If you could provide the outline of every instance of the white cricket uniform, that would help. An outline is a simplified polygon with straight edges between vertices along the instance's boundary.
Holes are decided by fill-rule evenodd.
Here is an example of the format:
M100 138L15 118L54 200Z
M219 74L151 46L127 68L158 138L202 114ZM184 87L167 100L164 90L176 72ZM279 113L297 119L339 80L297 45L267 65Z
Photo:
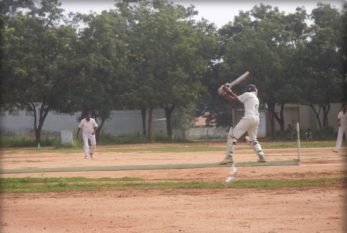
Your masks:
M235 127L233 130L233 137L237 139L238 139L247 131L250 141L253 141L257 139L257 134L259 123L259 110L258 112L259 104L259 100L255 92L245 92L245 93L237 97L240 101L240 102L244 104L245 111L244 116L240 121Z
M84 147L84 153L85 157L87 157L91 154L89 153L92 152L93 154L95 147L96 149L96 142L94 128L98 127L97 123L96 123L95 119L91 118L90 118L88 122L85 118L80 121L79 127L82 131L82 136ZM91 143L91 151L90 150L88 140L89 139Z
M257 134L260 121L258 107L259 109L259 100L255 92L246 92L241 95L237 97L242 104L243 102L244 106L245 112L243 117L234 128L231 127L228 134L227 145L226 158L232 158L234 150L234 144L243 134L247 132L252 148L254 149L258 156L265 156L260 145L257 140Z
M343 135L345 135L347 141L347 110L346 112L340 111L338 114L337 119L339 119L340 125L338 129L338 134L336 142L336 151L340 150L342 145Z

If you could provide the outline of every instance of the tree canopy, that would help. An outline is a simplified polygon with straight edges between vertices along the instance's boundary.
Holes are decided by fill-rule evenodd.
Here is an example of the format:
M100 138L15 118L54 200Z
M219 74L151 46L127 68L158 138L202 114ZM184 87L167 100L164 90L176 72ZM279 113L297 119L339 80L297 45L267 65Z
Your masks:
M256 5L249 11L240 12L234 19L218 30L213 23L206 20L194 20L198 13L193 6L186 7L163 0L125 1L115 1L115 8L99 13L65 15L58 0L22 0L14 2L1 1L1 78L2 108L11 109L15 107L31 111L34 116L33 126L38 144L47 114L51 111L66 113L92 111L100 122L100 130L113 109L140 109L142 113L143 132L148 138L152 137L151 126L153 109L164 108L167 121L167 134L171 138L173 117L179 115L174 113L197 106L196 112L208 111L217 117L217 125L229 124L227 118L229 109L216 93L218 86L231 80L247 70L251 72L251 81L258 86L261 102L267 104L273 129L276 122L284 131L284 105L292 103L309 105L316 116L318 124L322 128L327 126L327 115L333 102L346 101L346 61L346 4L341 12L328 4L320 4L309 14L299 6L294 13L281 12L278 8L262 4ZM235 89L240 92L243 88L242 84Z

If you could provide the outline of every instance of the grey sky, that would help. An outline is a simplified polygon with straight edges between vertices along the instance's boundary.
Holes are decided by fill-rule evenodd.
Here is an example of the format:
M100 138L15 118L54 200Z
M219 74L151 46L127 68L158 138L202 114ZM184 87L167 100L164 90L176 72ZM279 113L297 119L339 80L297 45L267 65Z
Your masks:
M278 7L280 11L289 12L294 12L297 7L304 7L309 14L312 9L316 7L319 2L328 3L337 8L341 9L345 0L319 0L321 1L313 0L284 0L280 1L270 0L220 0L173 0L173 2L186 6L193 5L199 13L196 19L204 18L220 27L233 20L235 15L238 15L239 11L246 11L252 9L254 5L262 3ZM62 7L68 12L72 11L73 12L89 13L91 11L99 13L103 10L108 10L114 8L114 0L86 0L82 1L74 0L60 0L62 3Z

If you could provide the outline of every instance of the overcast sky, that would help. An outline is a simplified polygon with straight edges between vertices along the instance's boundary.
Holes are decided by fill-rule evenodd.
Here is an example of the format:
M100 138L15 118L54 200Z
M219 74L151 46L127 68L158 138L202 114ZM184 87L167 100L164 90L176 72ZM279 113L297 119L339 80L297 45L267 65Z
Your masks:
M204 18L216 24L218 28L234 20L234 16L238 14L240 10L244 11L251 10L254 5L262 3L278 7L280 11L284 11L290 13L295 11L296 7L304 7L309 14L313 8L316 8L318 2L328 3L337 8L342 9L343 4L346 0L291 0L252 0L197 0L173 0L174 3L177 3L185 6L194 5L196 9L199 13L196 19ZM114 0L60 0L62 2L62 6L66 11L66 13L71 12L75 12L88 13L92 11L99 13L103 10L108 10L114 8Z

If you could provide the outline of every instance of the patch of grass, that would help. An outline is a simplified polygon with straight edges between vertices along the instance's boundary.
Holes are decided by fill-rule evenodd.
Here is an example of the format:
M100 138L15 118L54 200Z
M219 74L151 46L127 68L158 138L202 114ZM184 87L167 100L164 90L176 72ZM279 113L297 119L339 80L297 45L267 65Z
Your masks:
M226 185L224 182L210 181L180 180L160 180L148 181L135 177L111 178L103 178L95 179L79 177L75 177L73 178L1 178L0 181L1 193L24 193L59 192L84 191L111 190L151 189L206 189L243 188L254 188L265 189L269 188L273 189L284 188L298 188L325 187L343 185L347 185L347 179L337 178L286 180L237 180L234 182Z
M72 144L71 145L65 144L63 144L59 141L58 141L53 145L53 149L65 151L68 150L81 150L82 146L83 148L82 142L81 142L78 140L74 140Z
M35 137L31 136L22 136L4 135L0 135L0 146L3 147L37 147L37 145L35 141ZM60 138L54 135L42 135L41 137L41 141L40 145L41 147L52 146L58 143Z
M147 138L140 134L139 134L118 135L102 134L101 134L99 144L107 145L114 144L129 144L144 143L148 143L148 142Z
M0 178L0 187L1 192L19 193L23 193L50 192L75 191L97 190L101 188L108 188L112 186L123 186L123 182L124 183L142 182L142 179L133 177L113 178L109 178L91 179L82 177L64 178L61 177L57 178Z
M272 149L277 148L296 148L297 146L297 142L295 141L281 141L277 142L273 141L269 141L265 142L261 142L264 147L264 148L268 148ZM310 148L329 147L334 147L335 145L335 141L301 141L301 148Z
M321 187L326 187L339 185L343 185L347 184L347 179L339 178L321 178L319 179L302 179L296 180L298 179L292 180L259 180L261 179L253 180L237 180L231 185L235 188L298 188Z

